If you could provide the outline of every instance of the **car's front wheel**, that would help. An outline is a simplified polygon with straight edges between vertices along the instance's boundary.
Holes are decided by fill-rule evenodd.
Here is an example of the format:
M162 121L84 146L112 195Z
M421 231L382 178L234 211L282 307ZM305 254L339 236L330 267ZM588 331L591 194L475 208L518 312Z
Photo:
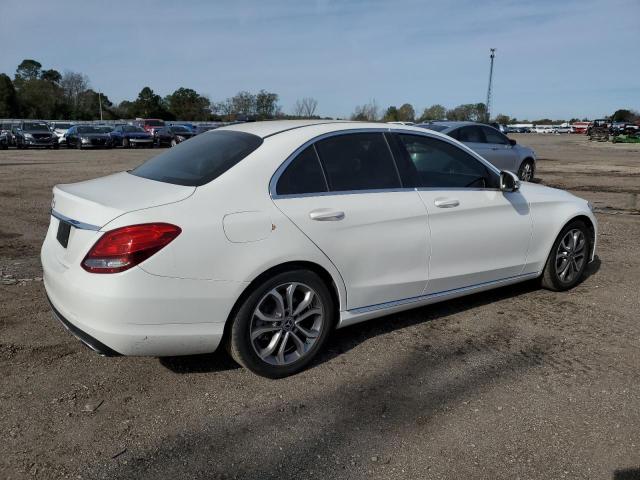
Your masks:
M566 225L558 236L549 255L542 277L542 286L552 291L564 291L572 288L582 280L587 267L591 250L591 242L588 228L583 221L575 220Z
M280 378L294 374L305 368L319 352L326 341L335 322L335 312L333 299L324 281L314 272L306 270L290 270L276 275L264 281L251 292L239 307L233 319L229 335L228 347L232 356L238 363L259 375L270 378Z
M534 179L535 167L534 162L530 159L525 159L520 166L518 173L518 177L523 181L530 182Z

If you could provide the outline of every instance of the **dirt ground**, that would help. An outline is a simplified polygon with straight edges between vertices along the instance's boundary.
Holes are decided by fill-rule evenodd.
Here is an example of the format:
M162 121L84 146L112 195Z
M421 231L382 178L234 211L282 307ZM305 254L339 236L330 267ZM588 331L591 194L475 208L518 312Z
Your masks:
M291 378L273 382L240 369L223 353L185 358L101 358L86 348L52 319L42 285L38 252L48 224L51 186L132 168L157 151L0 151L0 479L108 478L202 478L221 479L358 478L617 479L640 478L640 299L640 145L590 144L584 136L514 135L519 142L533 146L540 157L536 179L542 183L570 190L596 204L600 230L597 260L590 266L588 278L571 292L555 293L538 289L535 283L521 284L379 319L335 332L324 355L308 370Z

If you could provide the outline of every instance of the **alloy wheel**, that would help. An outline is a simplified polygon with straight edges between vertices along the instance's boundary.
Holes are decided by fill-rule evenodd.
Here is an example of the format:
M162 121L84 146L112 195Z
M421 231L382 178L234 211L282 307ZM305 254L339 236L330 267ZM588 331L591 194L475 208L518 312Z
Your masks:
M325 324L325 311L320 297L312 288L305 284L297 282L291 282L276 286L264 295L259 301L252 314L249 333L252 347L260 359L269 364L279 366L288 365L307 355L320 336Z
M587 243L584 233L578 229L572 229L565 234L559 243L556 253L556 274L561 283L571 283L581 271L586 260L586 247Z
M533 168L532 164L528 161L527 160L522 167L521 180L526 182L530 182L533 178Z

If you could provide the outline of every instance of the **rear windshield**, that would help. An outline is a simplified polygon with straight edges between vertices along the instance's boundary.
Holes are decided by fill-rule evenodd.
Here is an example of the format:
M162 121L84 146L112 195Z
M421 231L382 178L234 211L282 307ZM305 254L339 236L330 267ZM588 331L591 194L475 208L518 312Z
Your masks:
M143 123L148 126L164 126L164 121L160 120L147 120Z
M248 133L233 131L218 130L205 135L197 136L149 160L130 172L134 175L153 180L185 186L201 186L213 180L235 165L259 147L263 141L260 137Z

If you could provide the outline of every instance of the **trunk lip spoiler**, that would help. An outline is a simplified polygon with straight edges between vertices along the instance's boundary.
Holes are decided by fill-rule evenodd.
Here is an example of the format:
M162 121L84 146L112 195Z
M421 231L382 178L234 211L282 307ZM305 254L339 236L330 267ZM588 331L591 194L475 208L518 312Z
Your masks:
M66 222L78 229L84 230L99 231L101 227L76 220L66 216L58 212L51 208L51 215L59 220Z

